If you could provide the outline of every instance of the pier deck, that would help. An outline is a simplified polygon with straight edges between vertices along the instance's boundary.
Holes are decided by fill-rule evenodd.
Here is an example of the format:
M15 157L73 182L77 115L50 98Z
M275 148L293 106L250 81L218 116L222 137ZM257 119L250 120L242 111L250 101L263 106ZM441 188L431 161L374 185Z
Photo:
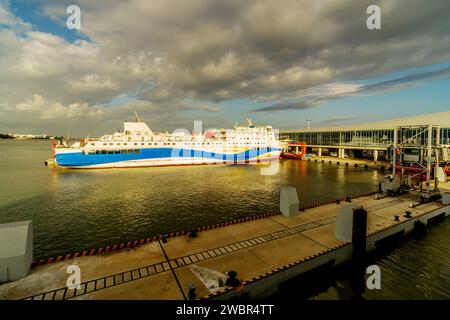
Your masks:
M220 275L232 270L237 271L239 280L250 280L303 259L307 259L313 256L318 257L337 248L342 248L346 244L334 238L335 218L347 201L320 206L301 212L297 217L289 218L279 215L205 231L199 232L197 237L180 236L168 239L167 243L156 241L128 249L95 255L75 258L34 267L26 278L13 282L0 285L0 299L183 299L187 298L189 284L195 284L197 297L203 297L215 292L219 288L208 288ZM404 194L397 196L375 200L373 196L365 196L351 201L362 206L368 211L368 235L421 217L442 208L447 207L438 202L427 203L412 209L407 206L418 198L415 194ZM81 272L81 288L76 290L66 289L67 267L72 264L79 265ZM412 211L412 219L403 217L405 211ZM394 221L394 215L400 216L400 221Z

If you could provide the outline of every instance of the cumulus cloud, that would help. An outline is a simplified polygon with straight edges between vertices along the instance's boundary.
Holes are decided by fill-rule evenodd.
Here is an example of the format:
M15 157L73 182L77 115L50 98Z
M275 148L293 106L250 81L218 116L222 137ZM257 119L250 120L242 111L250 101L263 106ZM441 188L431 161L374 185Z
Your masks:
M374 83L366 85L340 83L332 85L325 85L316 93L302 100L276 103L266 107L256 109L253 111L276 111L294 109L307 109L319 105L324 102L354 95L372 94L377 93L377 94L398 90L406 86L414 86L424 80L436 79L450 76L450 67L446 67L435 70L415 73L393 79Z
M397 0L358 1L344 0L317 1L303 0L235 0L223 1L201 0L135 0L121 1L99 0L78 0L82 15L81 41L69 42L61 36L40 31L28 25L12 13L11 8L0 1L0 19L7 28L0 27L0 112L13 109L17 112L26 112L16 107L29 101L30 109L39 102L33 95L40 96L54 106L54 113L68 109L70 105L79 104L72 109L87 112L102 110L103 123L95 126L100 132L136 107L149 117L163 122L162 126L171 128L192 120L183 112L190 110L203 111L213 124L228 121L219 111L219 102L231 99L243 99L270 106L256 110L269 111L313 108L331 99L347 96L380 92L388 88L433 78L432 77L401 79L396 82L362 85L357 82L410 68L415 68L450 61L450 36L449 1ZM37 1L40 14L54 20L63 28L66 16L65 8L74 1ZM371 4L379 4L382 11L382 30L371 31L366 28L366 7ZM122 96L133 96L136 102L128 101L119 107L110 103ZM0 125L11 126L13 117L0 119ZM70 120L82 116L82 112L72 111ZM85 130L90 123L86 121L78 130Z
M30 113L40 119L56 119L64 117L80 119L92 117L98 117L102 115L103 111L97 108L91 108L86 102L78 102L67 105L63 105L62 103L54 101L49 101L40 95L36 94L33 97L24 102L19 103L15 106L17 111Z
M102 77L97 74L88 74L77 80L69 80L70 85L76 90L82 92L86 92L102 90L115 91L118 89L117 85L108 77Z

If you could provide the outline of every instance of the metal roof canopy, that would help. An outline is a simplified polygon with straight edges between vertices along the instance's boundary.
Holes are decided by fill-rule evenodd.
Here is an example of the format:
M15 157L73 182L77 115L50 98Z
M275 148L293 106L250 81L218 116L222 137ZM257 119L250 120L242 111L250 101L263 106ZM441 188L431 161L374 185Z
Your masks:
M443 111L445 112L430 113L407 117L386 120L366 123L346 125L338 127L327 127L306 129L302 129L280 130L284 133L297 132L325 132L348 131L381 130L392 130L396 127L403 126L401 127L414 126L421 126L425 123L431 123L437 126L450 128L450 111Z

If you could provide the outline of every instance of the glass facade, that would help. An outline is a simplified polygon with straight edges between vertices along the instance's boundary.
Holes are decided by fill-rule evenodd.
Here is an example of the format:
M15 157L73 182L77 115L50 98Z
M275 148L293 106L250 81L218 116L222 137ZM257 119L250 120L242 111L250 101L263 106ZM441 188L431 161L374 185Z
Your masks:
M282 130L280 135L281 139L289 139L293 141L302 142L309 146L364 147L374 147L387 148L393 144L394 133L394 129L387 130L355 130L333 131L313 131L283 132ZM426 144L428 139L428 135L427 131L421 133L422 128L410 128L400 130L398 134L398 142L403 141L410 138L415 143ZM450 145L450 128L440 128L440 139L439 143L445 145ZM436 135L437 131L435 127L433 130L433 144L436 143Z

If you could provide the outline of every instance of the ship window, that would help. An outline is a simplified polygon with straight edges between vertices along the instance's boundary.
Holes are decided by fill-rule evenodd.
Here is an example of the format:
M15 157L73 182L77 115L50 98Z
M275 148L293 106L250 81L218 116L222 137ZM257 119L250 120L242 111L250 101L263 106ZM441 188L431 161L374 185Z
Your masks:
M120 150L115 150L115 154L120 154Z
M113 154L115 152L112 150L108 150L108 154Z
M134 143L134 145L137 145L137 143Z
M98 150L95 151L96 154L100 154L100 151Z
M140 152L140 149L136 149L135 152L137 154L141 153Z
M105 150L101 150L101 154L106 154L108 152Z
M109 143L110 146L114 145L112 144L114 143Z
M128 153L133 153L135 151L131 149L130 150L129 148Z
M108 143L103 143L104 146L108 145L106 144Z
M141 143L141 145L145 145L145 143Z
M128 152L126 150L122 150L122 154L126 154Z
M175 143L172 143L172 145L175 145Z
M124 145L127 145L127 143L124 143Z
M91 143L91 146L94 146L95 144L96 143Z
M90 155L95 154L95 151L93 150L89 150L88 152Z
M119 146L122 144L118 143L116 144Z

